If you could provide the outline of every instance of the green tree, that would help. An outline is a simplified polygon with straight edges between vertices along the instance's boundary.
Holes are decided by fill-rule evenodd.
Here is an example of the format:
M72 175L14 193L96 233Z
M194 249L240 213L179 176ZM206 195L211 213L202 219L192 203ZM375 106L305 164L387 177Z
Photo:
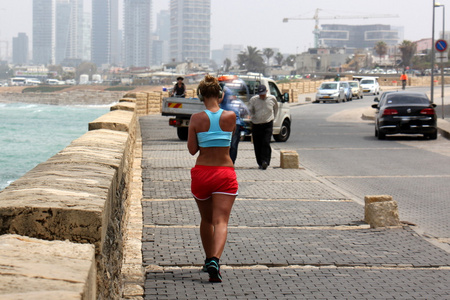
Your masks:
M377 53L380 58L380 64L381 62L381 57L387 53L387 44L383 41L379 41L375 46L374 48L376 53Z
M291 67L295 65L296 60L296 56L294 55L290 55L285 59L284 64L285 64Z
M278 65L281 65L284 57L283 56L279 51L275 56L275 60L277 61Z
M76 72L76 79L78 80L80 76L80 75L85 74L92 76L92 74L96 74L97 72L97 68L96 64L89 62L83 62L77 67Z
M0 64L0 79L7 79L13 77L13 71L9 66L9 65L5 63L6 64Z
M417 47L416 43L412 42L408 40L404 40L400 45L399 48L402 54L402 63L404 67L410 66L411 64L412 59L415 53L416 53Z
M238 53L237 61L237 65L238 63L240 70L245 69L249 71L250 72L263 72L265 67L263 58L262 57L261 51L259 50L255 47L247 46L247 49L239 54Z
M264 56L268 57L267 58L267 63L270 64L270 58L274 55L274 51L270 48L264 48L263 51Z
M229 71L231 64L232 64L230 59L228 58L226 58L223 63L223 64L225 68L225 72L229 72Z

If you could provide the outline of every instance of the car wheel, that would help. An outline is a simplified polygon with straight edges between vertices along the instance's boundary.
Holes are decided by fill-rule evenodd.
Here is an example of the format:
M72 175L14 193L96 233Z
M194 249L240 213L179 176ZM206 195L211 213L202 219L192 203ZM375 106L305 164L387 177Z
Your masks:
M380 140L384 140L386 138L386 134L382 131L379 130L378 133L378 139Z
M375 137L378 137L378 131L375 127Z
M433 140L437 139L437 131L434 132L430 134L424 134L424 137L428 139Z
M280 142L285 142L289 139L290 133L290 121L286 119L287 120L284 120L280 129L280 133L277 135L273 135L275 141Z
M188 138L188 127L177 127L177 135L180 140L186 141Z

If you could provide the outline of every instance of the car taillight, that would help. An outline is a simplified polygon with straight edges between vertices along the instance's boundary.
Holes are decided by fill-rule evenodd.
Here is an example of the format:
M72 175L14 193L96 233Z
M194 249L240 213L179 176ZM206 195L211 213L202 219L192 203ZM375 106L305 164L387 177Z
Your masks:
M181 125L181 121L176 119L169 119L169 125L172 126L177 126L177 127Z
M384 110L383 115L383 116L386 115L394 115L398 114L398 111L395 109L390 109L388 108Z
M420 112L420 114L425 115L433 115L435 114L435 110L432 108L424 108L426 109L422 109Z

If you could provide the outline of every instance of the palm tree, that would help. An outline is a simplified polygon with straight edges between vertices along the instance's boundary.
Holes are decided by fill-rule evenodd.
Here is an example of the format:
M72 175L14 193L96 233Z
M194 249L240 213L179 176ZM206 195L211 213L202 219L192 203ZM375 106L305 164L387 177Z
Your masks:
M238 54L237 62L240 68L241 69L245 69L249 71L250 72L263 72L265 67L263 58L262 57L261 51L259 50L255 47L247 46L247 49Z
M292 67L292 65L293 67L296 61L296 56L294 55L290 55L285 59L284 63L287 65Z
M387 44L383 41L379 41L375 46L374 48L377 54L379 55L380 59L380 65L381 63L381 57L387 53Z
M225 72L228 72L231 65L231 60L228 58L226 58L223 63L223 64L225 68Z
M276 62L277 60L278 65L281 65L282 62L284 57L283 56L279 51L275 56Z
M270 58L274 55L274 51L270 48L264 48L263 51L264 56L268 57L267 58L267 62L270 66Z
M402 58L403 66L405 67L410 66L412 58L416 52L417 48L417 44L408 40L402 40L404 41L400 44L399 48L402 54Z

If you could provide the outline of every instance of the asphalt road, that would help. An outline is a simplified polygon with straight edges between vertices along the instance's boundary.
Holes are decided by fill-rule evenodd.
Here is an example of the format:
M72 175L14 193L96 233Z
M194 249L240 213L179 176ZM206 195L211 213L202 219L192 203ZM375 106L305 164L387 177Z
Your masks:
M363 203L365 195L391 195L398 203L401 220L417 225L417 229L426 235L450 243L450 187L448 183L450 178L450 141L439 135L437 140L427 140L420 136L387 136L386 140L375 139L373 121L363 121L360 117L363 110L369 108L373 103L373 96L366 96L361 100L355 100L344 103L307 104L293 107L292 112L293 123L291 137L287 143L272 143L272 147L278 149L295 149L299 154L300 164L350 196L353 200Z

